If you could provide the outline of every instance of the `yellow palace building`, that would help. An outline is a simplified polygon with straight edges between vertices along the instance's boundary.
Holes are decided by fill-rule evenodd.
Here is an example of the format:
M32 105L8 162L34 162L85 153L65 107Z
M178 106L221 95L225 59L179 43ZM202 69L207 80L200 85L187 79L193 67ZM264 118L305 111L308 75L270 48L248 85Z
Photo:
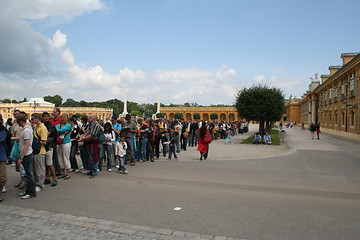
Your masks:
M194 119L193 115L197 112L200 116L200 120L210 120L210 115L214 113L218 114L218 121L229 121L227 122L243 120L242 119L238 114L238 113L235 107L161 107L160 112L164 114L164 118L166 119L173 120L176 113L181 113L185 121L189 121L190 119Z

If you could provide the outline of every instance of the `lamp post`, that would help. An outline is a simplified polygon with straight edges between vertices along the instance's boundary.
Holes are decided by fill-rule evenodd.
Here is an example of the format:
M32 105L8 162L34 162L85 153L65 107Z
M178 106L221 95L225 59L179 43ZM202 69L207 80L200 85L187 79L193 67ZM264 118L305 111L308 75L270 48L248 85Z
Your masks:
M39 103L37 103L34 99L34 102L32 103L30 103L30 107L33 107L34 108L34 112L35 114L35 109L39 107Z

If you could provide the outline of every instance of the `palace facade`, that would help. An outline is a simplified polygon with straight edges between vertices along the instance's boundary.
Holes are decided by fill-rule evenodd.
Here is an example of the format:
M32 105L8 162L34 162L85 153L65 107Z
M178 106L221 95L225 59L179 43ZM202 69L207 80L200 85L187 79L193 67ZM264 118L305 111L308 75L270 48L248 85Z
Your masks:
M299 113L294 112L293 119L299 118L299 122L303 122L307 124L312 122L316 122L320 123L322 132L350 138L360 140L360 108L360 53L341 53L342 65L329 67L329 74L321 75L321 82L318 78L317 73L312 80L308 90L298 102Z
M20 103L0 103L0 112L5 120L5 121L9 118L14 118L13 114L14 110L18 110L23 111L27 113L29 117L33 113L40 113L47 112L52 113L55 106L55 104L47 102L42 98L31 98L28 102ZM85 114L89 115L91 113L96 114L99 119L105 120L106 116L113 116L113 109L107 108L85 107L60 107L61 113L66 113L70 116L77 114Z
M243 120L242 119L239 115L235 107L161 107L160 109L160 113L163 113L165 119L173 120L176 113L181 113L185 121L189 121L190 119L194 119L194 114L197 113L200 115L200 120L209 120L211 114L216 113L218 116L218 121L227 121L227 122Z

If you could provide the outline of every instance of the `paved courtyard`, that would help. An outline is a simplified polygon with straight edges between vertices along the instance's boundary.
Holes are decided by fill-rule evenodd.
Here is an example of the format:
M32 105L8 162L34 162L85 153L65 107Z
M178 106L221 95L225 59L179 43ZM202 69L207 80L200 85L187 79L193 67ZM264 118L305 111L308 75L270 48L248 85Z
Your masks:
M133 167L128 167L130 173L126 176L112 172L101 172L98 178L91 180L85 175L73 173L68 181L61 180L56 188L46 187L35 199L21 200L17 195L20 191L13 187L19 179L12 166L8 166L8 191L4 196L5 201L0 204L0 225L3 230L0 234L0 239L248 239L360 239L360 144L358 143L322 134L321 140L311 140L310 133L297 127L287 130L286 143L280 146L244 145L239 143L250 134L234 136L234 145L225 145L223 140L211 142L208 160L200 162L198 153L195 148L190 148L185 152L181 152L179 161L162 158L154 163L140 163ZM256 131L256 126L251 126L251 133Z

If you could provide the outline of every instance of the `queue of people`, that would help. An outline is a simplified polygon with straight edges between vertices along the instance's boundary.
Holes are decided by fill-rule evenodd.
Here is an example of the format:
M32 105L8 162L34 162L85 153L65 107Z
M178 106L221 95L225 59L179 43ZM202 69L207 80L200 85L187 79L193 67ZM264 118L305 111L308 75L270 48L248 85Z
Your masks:
M70 172L88 174L91 178L95 178L105 165L106 170L110 172L116 169L119 173L128 174L127 165L132 166L142 162L153 162L162 156L170 160L174 157L177 161L181 151L186 151L188 147L196 147L200 154L200 160L207 160L210 141L225 138L227 143L232 143L232 135L248 131L248 123L234 122L230 123L222 122L218 123L193 120L156 120L139 118L135 119L129 114L122 118L116 116L108 117L105 121L97 119L95 114L82 114L79 120L75 115L70 117L65 113L61 113L60 108L54 108L52 113L45 112L41 114L33 113L29 119L26 113L19 110L14 111L14 120L10 119L4 124L1 114L0 135L0 146L0 187L4 187L7 181L5 163L14 164L19 174L19 182L15 186L23 191L19 194L23 199L29 199L34 197L47 186L56 187L60 179L67 180L71 178ZM77 154L80 158L82 164L78 164Z

